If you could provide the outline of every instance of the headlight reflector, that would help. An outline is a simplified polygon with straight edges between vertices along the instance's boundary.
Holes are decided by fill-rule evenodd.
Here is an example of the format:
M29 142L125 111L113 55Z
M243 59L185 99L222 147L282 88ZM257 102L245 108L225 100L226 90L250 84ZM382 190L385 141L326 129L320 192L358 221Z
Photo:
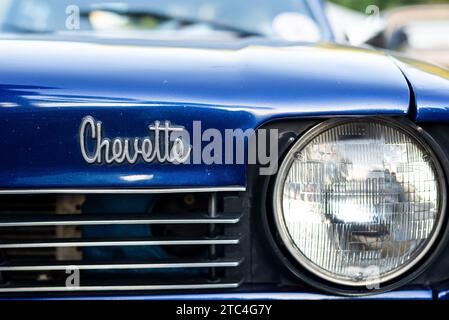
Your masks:
M334 283L349 286L367 286L383 283L398 277L417 263L429 250L435 241L442 224L441 191L443 186L440 165L424 141L411 130L394 123L379 119L342 121L317 127L295 144L280 167L274 190L274 206L276 223L283 242L292 255L304 267L316 275Z

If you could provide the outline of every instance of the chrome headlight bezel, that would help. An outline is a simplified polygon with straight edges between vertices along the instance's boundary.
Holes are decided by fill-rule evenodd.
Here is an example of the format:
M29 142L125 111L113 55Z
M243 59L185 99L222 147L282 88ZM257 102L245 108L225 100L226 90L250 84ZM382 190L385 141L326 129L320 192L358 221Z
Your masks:
M442 231L447 223L446 211L447 207L447 197L446 163L444 154L433 138L413 123L407 119L393 119L381 117L372 117L370 118L347 118L335 119L322 122L303 134L297 141L292 144L281 162L273 187L273 208L275 228L282 246L295 264L299 264L299 268L312 276L312 284L321 283L327 285L331 288L335 287L364 292L368 286L382 285L382 289L369 291L374 292L382 291L399 282L403 283L409 281L424 271L431 259L430 256L437 251L437 247L442 245L441 239L444 235ZM332 128L343 124L359 122L365 122L368 120L377 122L401 131L410 136L428 153L432 160L438 182L438 193L439 215L431 237L426 241L425 246L416 257L387 276L375 281L359 282L341 281L321 272L310 264L309 260L299 250L290 235L283 217L282 199L284 183L294 159L293 155L311 142L315 137Z

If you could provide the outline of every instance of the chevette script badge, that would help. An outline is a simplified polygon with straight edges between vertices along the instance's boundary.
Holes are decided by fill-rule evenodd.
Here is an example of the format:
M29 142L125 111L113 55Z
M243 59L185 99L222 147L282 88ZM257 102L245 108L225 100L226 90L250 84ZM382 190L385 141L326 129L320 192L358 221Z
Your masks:
M183 137L189 134L185 128L171 125L169 121L156 121L152 124L148 126L149 135L141 138L122 138L118 137L111 139L103 137L103 126L101 121L97 121L92 116L87 116L82 121L79 134L81 152L85 161L90 164L110 164L114 163L121 164L123 163L134 164L140 161L148 163L156 162L163 163L167 162L177 164L185 163L189 158L191 150L191 146L185 143Z

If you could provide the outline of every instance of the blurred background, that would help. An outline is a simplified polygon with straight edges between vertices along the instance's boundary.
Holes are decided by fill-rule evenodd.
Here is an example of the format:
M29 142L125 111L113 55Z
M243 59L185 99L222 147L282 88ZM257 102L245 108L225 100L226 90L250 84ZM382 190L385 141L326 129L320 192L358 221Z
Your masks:
M449 67L449 0L330 0L326 2L319 0L258 0L257 2L236 0L0 0L0 36L17 37L41 35L52 36L72 36L94 39L102 38L115 39L210 41L220 44L250 38L314 43L333 40L330 34L335 34L335 42L357 46L368 46L397 52L411 57ZM331 33L325 18L331 22Z
M346 41L355 46L370 45L375 47L399 52L411 57L449 67L449 0L330 0L327 9L327 14L340 43Z

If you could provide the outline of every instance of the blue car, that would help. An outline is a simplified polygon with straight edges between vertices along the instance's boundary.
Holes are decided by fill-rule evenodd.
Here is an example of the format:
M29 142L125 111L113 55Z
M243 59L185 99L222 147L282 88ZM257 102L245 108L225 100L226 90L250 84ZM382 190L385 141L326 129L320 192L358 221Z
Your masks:
M0 299L328 299L345 297L379 299L445 299L449 293L448 191L449 161L449 70L388 52L338 45L324 13L325 2L317 0L265 0L261 1L211 0L92 1L82 0L5 0L0 5Z

